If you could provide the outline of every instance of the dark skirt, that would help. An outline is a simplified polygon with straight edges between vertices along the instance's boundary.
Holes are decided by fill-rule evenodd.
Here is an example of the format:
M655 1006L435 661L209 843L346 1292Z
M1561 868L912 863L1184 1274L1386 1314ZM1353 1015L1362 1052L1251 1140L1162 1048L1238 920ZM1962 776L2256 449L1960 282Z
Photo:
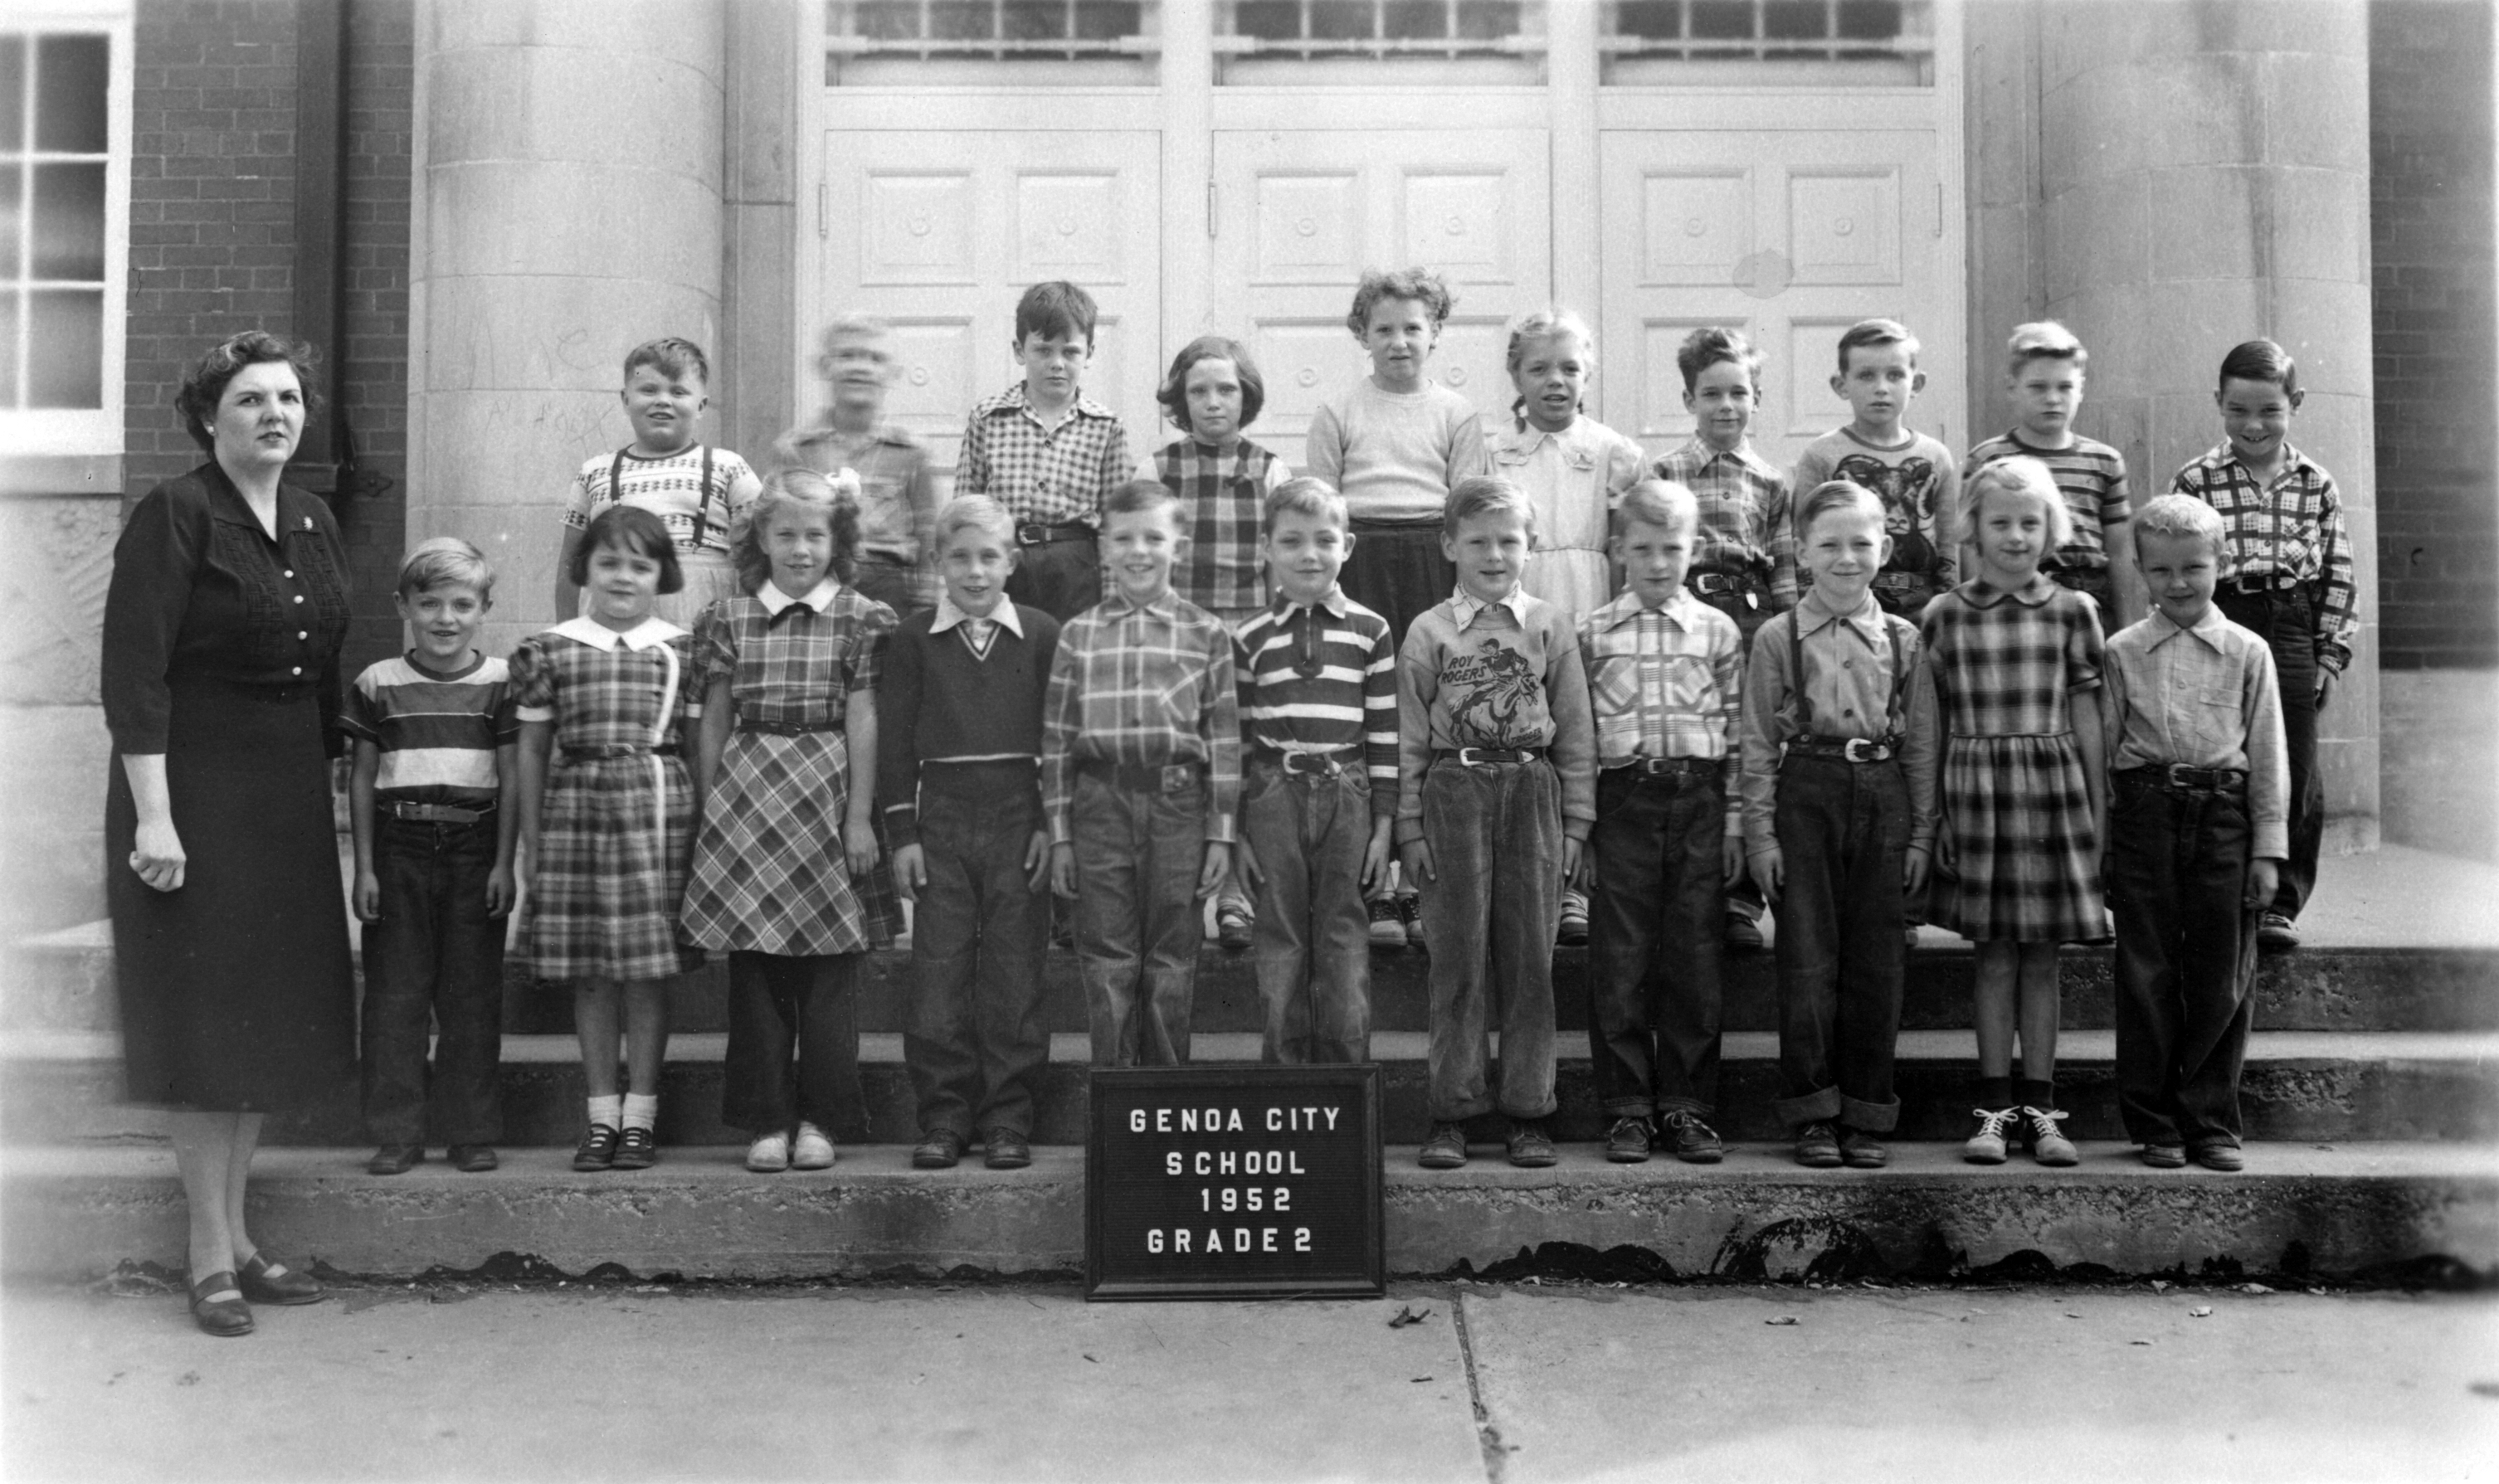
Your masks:
M1455 569L1442 550L1443 522L1435 517L1418 521L1393 522L1351 521L1355 542L1341 570L1340 585L1347 597L1379 614L1388 622L1392 645L1401 646L1412 620L1451 595L1456 585Z
M131 1102L198 1111L290 1112L336 1093L354 1074L352 969L319 710L309 687L282 693L215 683L176 683L166 765L173 822L186 855L185 885L171 893L152 890L129 867L136 824L134 801L117 757L110 768L105 861L123 1037L127 1096Z

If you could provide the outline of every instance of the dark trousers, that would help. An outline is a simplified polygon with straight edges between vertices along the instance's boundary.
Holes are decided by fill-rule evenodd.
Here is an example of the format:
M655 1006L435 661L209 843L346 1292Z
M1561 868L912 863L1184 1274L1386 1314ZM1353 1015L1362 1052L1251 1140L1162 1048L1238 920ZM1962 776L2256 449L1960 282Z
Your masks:
M860 595L892 607L898 618L906 618L920 610L933 606L934 584L921 568L889 555L863 552L856 556L853 585Z
M1754 634L1771 614L1769 592L1756 575L1743 576L1744 592L1699 596L1700 599L1727 616L1737 624L1747 661ZM1746 872L1727 882L1724 906L1728 916L1757 924L1767 909L1764 896ZM1731 750L1736 739L1729 738Z
M730 1125L759 1135L791 1130L800 1120L853 1139L866 1132L860 1074L856 978L861 954L786 955L736 950L730 954L727 1048L724 1057L723 1119Z
M2093 598L2103 638L2113 634L2118 627L2114 605L2112 574L2106 566L2075 568L2059 565L2047 569L2051 578L2062 586Z
M379 1144L423 1144L429 1131L442 1145L490 1144L501 1138L499 1073L503 955L507 917L487 912L487 884L495 857L497 825L492 816L471 825L376 819L373 864L380 887L380 918L362 928L365 982L361 1029L362 1101L368 1135ZM438 1033L428 1069L429 1020Z
M1899 1104L1894 1090L1894 1060L1903 989L1902 895L1910 813L1906 786L1899 761L1854 763L1838 758L1790 757L1778 771L1774 829L1785 866L1775 952L1780 1017L1779 1119L1792 1124L1834 1118L1863 1131L1882 1134L1896 1127Z
M1622 768L1600 774L1590 880L1589 1022L1596 1097L1608 1116L1646 1117L1654 1113L1681 1111L1709 1115L1715 1109L1721 1046L1720 919L1726 820L1724 787L1717 774L1642 776Z
M1196 887L1206 849L1204 779L1171 792L1127 788L1080 765L1073 795L1071 824L1078 882L1074 933L1080 973L1087 996L1094 1066L1179 1065L1189 1060L1194 981L1202 930Z
M1442 524L1437 518L1413 522L1351 521L1350 532L1357 538L1340 572L1340 585L1347 597L1379 614L1388 623L1391 646L1400 646L1412 620L1450 595L1455 586L1455 568L1444 556L1441 545Z
M1359 764L1331 776L1285 773L1272 761L1253 759L1246 780L1241 828L1261 871L1253 932L1255 974L1267 1014L1262 1057L1268 1063L1361 1063L1369 1060L1370 973L1368 912L1360 879L1373 821L1371 786Z
M2324 827L2323 788L2317 766L2317 630L2310 596L2305 588L2245 595L2224 587L2215 597L2224 616L2267 640L2276 663L2289 778L2288 858L2281 868L2279 888L2271 909L2295 919L2314 888Z
M2239 1144L2242 1128L2237 1093L2252 1015L2256 924L2260 912L2243 905L2251 855L2252 828L2243 792L2173 790L2153 781L2121 776L2112 790L2108 893L2116 924L2116 1077L2121 1113L2128 1137L2142 1144Z
M1007 581L1007 595L1012 600L1037 607L1062 622L1095 605L1103 597L1098 537L1088 536L1022 547L1020 563Z
M1049 1059L1049 1035L1041 1017L1048 914L1047 889L1035 891L1023 867L1024 853L1043 818L1034 769L1027 763L924 767L919 795L919 834L927 877L916 902L912 952L914 994L903 1042L923 1131L950 1130L967 1140L974 1130L1003 1129L1029 1139L1034 1123L1035 1081Z
M1419 884L1429 964L1428 1104L1433 1122L1454 1122L1497 1109L1513 1118L1545 1118L1555 1108L1555 1014L1551 978L1552 945L1559 919L1562 842L1559 779L1545 760L1469 766L1450 758L1432 763L1423 782L1423 833L1432 855L1434 874ZM1489 1032L1500 1034L1498 1092L1488 1083Z

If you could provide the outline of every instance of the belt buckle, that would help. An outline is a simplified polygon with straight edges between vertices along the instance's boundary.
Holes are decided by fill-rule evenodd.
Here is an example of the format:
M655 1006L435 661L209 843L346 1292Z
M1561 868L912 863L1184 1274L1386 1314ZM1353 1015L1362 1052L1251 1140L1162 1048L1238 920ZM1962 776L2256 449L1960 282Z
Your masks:
M1282 770L1288 775L1300 774L1306 776L1330 777L1340 771L1340 764L1334 758L1295 752L1282 754Z
M1843 744L1842 755L1844 759L1853 762L1863 762L1886 760L1889 756L1889 749L1875 739L1850 737Z
M1048 526L1037 522L1019 522L1015 529L1017 542L1021 546L1033 546L1049 543Z
M1734 580L1722 574L1714 573L1700 573L1694 575L1692 582L1693 592L1704 597L1723 596L1736 592L1737 588Z
M1163 765L1159 771L1159 792L1172 793L1184 791L1194 783L1197 769L1195 764L1183 763Z
M1482 756L1492 750L1478 747L1462 747L1457 750L1457 759L1461 766L1492 766L1492 759Z

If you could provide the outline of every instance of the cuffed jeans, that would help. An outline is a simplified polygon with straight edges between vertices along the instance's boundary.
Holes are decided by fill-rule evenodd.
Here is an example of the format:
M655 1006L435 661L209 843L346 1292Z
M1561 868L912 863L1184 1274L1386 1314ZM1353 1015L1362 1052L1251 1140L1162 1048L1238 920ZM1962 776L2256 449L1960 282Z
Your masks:
M1600 773L1590 872L1589 1024L1596 1097L1608 1116L1644 1118L1655 1113L1684 1111L1706 1116L1715 1111L1721 1047L1720 917L1726 823L1724 788L1717 774L1642 776L1624 768Z
M1433 1122L1454 1122L1497 1109L1513 1119L1542 1119L1555 1110L1555 1016L1551 978L1552 944L1558 924L1563 834L1559 779L1546 761L1466 766L1452 758L1433 762L1422 784L1423 837L1431 849L1434 871L1419 884L1429 966L1428 1103ZM1489 1030L1500 1033L1498 1094L1488 1091Z
M1206 787L1202 777L1184 789L1168 792L1127 789L1079 765L1074 790L1070 823L1078 879L1074 939L1087 999L1094 1066L1179 1065L1189 1060L1194 981L1202 931L1196 887L1206 850Z
M2276 663L2288 773L2288 859L2283 863L2277 895L2270 909L2295 919L2314 889L2324 825L2323 789L2317 765L2317 627L2308 590L2288 589L2245 595L2225 587L2215 597L2224 617L2266 639Z
M1772 1105L1777 1117L1791 1125L1834 1118L1866 1133L1886 1133L1897 1125L1899 1104L1894 1088L1894 1062L1903 990L1902 902L1910 803L1899 761L1864 762L1798 756L1787 758L1778 770L1774 826L1785 868L1775 947L1780 1022L1779 1096Z
M919 793L918 829L927 876L915 907L912 958L914 991L903 1046L924 1131L950 1130L968 1141L974 1131L1000 1128L1028 1139L1033 1128L1034 1083L1049 1055L1049 1036L1041 1018L1049 897L1032 888L1022 863L1030 838L1043 820L1035 772L1029 762L924 766Z
M2173 790L2147 779L2118 778L2112 792L2108 893L2116 924L2115 980L2116 1079L2122 1119L2128 1137L2141 1144L2239 1144L2242 1130L2237 1091L2252 1018L2257 910L2243 905L2254 836L2243 793Z
M1359 762L1333 775L1287 774L1270 760L1252 759L1247 777L1241 828L1260 870L1253 934L1255 976L1267 1011L1262 1059L1270 1063L1361 1063L1369 1060L1370 961L1367 908L1360 878L1372 826L1372 790Z
M368 1135L378 1144L424 1144L430 1126L436 1141L446 1145L492 1144L501 1137L499 1072L503 957L507 917L488 913L487 887L496 853L497 823L493 815L470 825L376 819L373 862L380 888L380 918L362 926L365 984L360 1038L362 1101ZM438 1032L428 1068L429 1020Z

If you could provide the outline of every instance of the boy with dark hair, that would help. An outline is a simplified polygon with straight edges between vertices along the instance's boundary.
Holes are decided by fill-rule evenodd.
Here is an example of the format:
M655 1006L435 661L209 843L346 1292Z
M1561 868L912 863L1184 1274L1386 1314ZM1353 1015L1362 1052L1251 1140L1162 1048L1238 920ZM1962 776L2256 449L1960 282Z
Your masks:
M1928 378L1918 367L1920 341L1899 321L1877 317L1853 324L1838 340L1838 371L1830 385L1851 406L1851 421L1810 442L1799 457L1790 488L1804 493L1835 479L1852 482L1873 493L1883 505L1891 554L1871 585L1874 597L1885 612L1918 621L1928 601L1957 583L1957 539L1953 529L1960 482L1952 455L1939 440L1907 428L1904 415Z

